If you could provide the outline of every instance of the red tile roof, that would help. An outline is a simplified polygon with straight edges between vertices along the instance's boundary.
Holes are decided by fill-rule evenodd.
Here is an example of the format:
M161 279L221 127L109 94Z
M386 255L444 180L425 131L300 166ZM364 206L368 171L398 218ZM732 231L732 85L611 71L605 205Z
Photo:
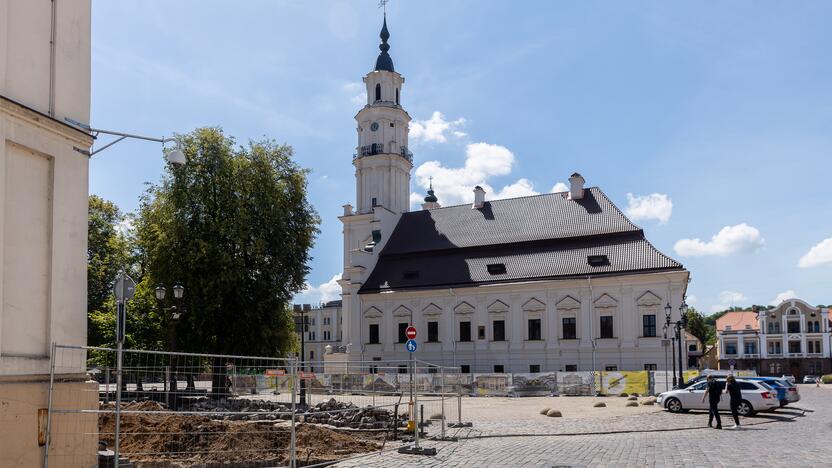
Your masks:
M757 313L749 310L750 311L736 311L728 312L716 320L716 330L721 331L726 331L726 327L730 327L729 331L748 330L748 329L757 331L759 330L757 317ZM750 328L746 327L750 324Z

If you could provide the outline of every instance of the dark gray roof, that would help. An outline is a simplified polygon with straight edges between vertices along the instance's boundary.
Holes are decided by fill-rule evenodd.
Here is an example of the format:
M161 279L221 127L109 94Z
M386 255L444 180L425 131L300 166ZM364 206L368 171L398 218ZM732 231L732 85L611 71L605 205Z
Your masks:
M404 213L381 255L408 253L467 247L553 239L574 238L621 232L637 232L641 230L622 214L598 187L586 189L583 199L569 200L566 193L553 193L535 196L489 201L481 209L472 209L470 204Z
M635 232L580 240L558 241L551 243L521 244L461 249L449 251L396 256L381 256L370 276L361 289L362 293L379 292L383 285L392 289L408 289L454 287L481 284L576 277L595 275L623 274L681 269L682 265L661 253L645 239L642 234ZM591 266L587 258L593 255L607 255L608 262L599 266ZM505 274L489 274L488 264L505 264Z
M380 255L377 264L359 292L370 293L382 290L433 288L518 281L662 271L684 269L681 264L661 253L645 239L643 231L629 220L598 188L588 188L581 200L570 200L566 192L491 201L479 209L472 209L470 204L407 213L403 214ZM606 255L606 259L591 265L588 256ZM487 265L504 264L504 273L497 268L490 272Z

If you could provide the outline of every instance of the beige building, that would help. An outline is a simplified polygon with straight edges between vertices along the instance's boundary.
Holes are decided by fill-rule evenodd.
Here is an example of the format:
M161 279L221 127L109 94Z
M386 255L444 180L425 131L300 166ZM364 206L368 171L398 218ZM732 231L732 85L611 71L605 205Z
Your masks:
M807 375L819 375L832 372L832 326L829 309L815 307L800 299L792 298L784 301L770 310L728 312L717 320L716 325L719 347L719 362L721 368L726 369L732 365L738 370L754 370L761 375L781 376L785 374L794 376L799 379Z
M38 418L39 409L47 408L50 343L86 345L86 270L88 158L84 153L93 143L90 135L66 123L65 118L90 122L90 0L29 1L23 0L3 0L0 4L0 458L0 466L41 466L44 450L42 446L45 417ZM94 385L87 383L81 358L76 366L60 368L55 385L62 398L71 398L75 404L96 407L97 396ZM71 440L66 431L53 439L54 446L62 446L85 453L81 458L57 460L49 466L92 466L95 461L95 439ZM63 419L57 426L69 423L76 429L94 433L96 426L82 427L83 421Z

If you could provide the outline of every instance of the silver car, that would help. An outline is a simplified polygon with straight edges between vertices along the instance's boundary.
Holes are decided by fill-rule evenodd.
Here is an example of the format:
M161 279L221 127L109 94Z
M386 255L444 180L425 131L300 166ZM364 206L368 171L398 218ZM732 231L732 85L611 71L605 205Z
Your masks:
M742 379L737 378L743 396L738 411L739 415L748 416L761 411L770 411L780 406L776 391L763 382ZM708 410L709 406L707 399L703 403L703 398L707 385L707 381L701 381L685 389L673 390L662 393L656 398L658 403L671 412L677 413L693 409ZM730 411L730 399L728 395L722 395L718 408L722 411ZM717 379L724 390L725 379Z

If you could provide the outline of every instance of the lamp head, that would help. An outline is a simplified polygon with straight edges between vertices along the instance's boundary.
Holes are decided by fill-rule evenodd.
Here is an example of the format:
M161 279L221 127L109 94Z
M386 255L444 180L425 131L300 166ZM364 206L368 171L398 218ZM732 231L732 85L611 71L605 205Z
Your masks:
M164 300L166 295L166 290L164 286L160 284L154 289L156 299L160 302Z
M182 298L184 294L184 290L185 290L184 286L178 283L173 286L173 288L174 298L178 300Z

